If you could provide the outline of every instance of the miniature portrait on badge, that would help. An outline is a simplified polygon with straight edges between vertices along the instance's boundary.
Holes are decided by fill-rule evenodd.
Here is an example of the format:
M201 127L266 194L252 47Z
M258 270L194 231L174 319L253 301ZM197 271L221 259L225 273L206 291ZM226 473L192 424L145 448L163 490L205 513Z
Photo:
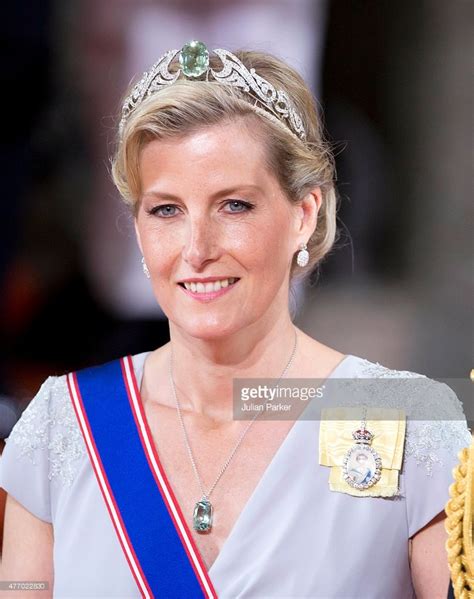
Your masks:
M371 447L363 447L353 446L348 452L344 459L343 466L343 476L347 483L353 487L362 489L371 487L380 479L381 471L381 460L377 453Z

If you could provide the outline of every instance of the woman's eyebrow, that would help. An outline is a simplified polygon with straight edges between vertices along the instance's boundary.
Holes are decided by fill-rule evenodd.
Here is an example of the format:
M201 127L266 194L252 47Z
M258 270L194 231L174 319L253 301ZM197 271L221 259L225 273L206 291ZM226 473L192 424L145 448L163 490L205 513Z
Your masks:
M242 185L238 185L220 190L211 195L211 199L216 199L220 197L231 195L238 191L242 192L249 191L256 193L263 194L263 189L257 185L249 184ZM158 190L150 190L143 194L142 198L150 197L158 199L173 201L182 201L179 196L166 192Z
M255 192L264 195L264 190L260 186L253 184L240 184L221 190L210 196L214 199L220 197L232 195L236 192Z
M180 201L181 199L179 197L169 193L163 192L161 192L157 190L152 190L147 192L143 193L142 197L145 198L150 197L158 199L171 200L176 201Z

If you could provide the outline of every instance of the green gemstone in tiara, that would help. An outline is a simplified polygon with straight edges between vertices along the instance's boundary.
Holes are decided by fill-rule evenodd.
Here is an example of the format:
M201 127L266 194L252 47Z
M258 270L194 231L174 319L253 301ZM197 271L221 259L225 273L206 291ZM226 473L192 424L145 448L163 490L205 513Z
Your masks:
M205 44L197 40L193 40L184 45L179 55L179 60L183 73L188 77L198 77L207 71L209 64L209 53Z

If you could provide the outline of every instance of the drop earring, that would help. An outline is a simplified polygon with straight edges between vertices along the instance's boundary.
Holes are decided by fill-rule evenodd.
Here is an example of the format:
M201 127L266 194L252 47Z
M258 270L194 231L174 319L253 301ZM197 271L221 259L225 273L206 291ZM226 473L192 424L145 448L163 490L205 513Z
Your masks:
M298 251L297 258L297 262L298 266L303 267L304 267L308 264L309 260L309 253L307 249L307 245L305 244L301 244L300 250Z
M150 277L150 273L145 261L144 257L143 256L141 260L143 272L145 276L149 279Z

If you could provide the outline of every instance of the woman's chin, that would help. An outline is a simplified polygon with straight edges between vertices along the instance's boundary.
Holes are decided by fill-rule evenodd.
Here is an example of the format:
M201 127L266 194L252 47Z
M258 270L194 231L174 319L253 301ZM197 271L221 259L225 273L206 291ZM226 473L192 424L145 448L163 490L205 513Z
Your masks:
M200 320L192 322L185 322L181 321L176 323L182 331L192 337L208 341L216 340L227 338L233 334L239 332L244 326L244 322L231 324L228 319L217 319L212 321L206 320Z

